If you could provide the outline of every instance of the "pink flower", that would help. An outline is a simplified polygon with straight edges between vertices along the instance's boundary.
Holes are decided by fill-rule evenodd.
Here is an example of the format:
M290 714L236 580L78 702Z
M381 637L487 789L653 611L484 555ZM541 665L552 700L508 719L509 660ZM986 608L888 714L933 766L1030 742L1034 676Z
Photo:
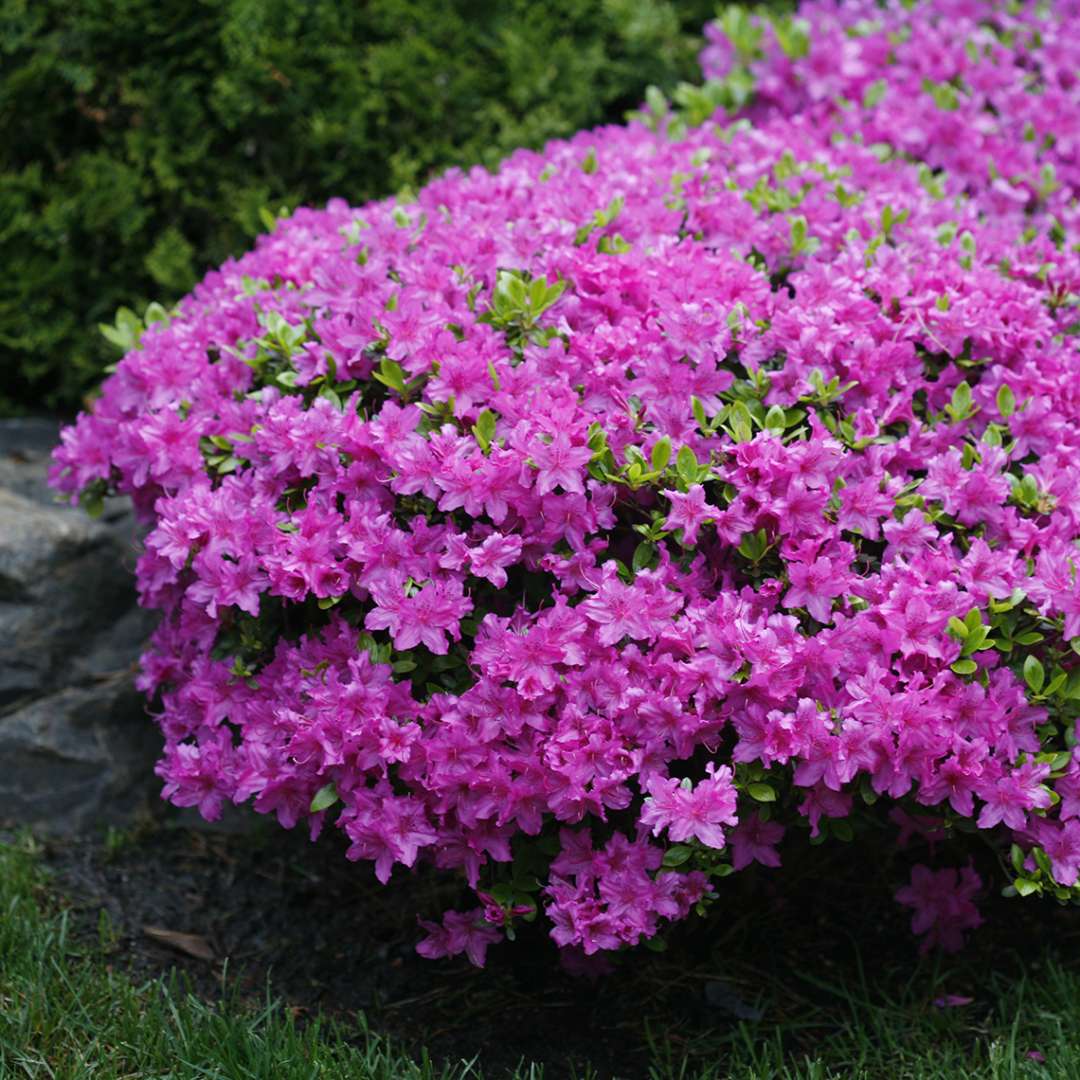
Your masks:
M378 584L371 590L378 606L366 614L365 625L370 629L388 629L393 637L395 648L402 650L410 649L422 644L436 655L445 655L448 649L447 635L456 640L459 635L459 622L472 608L471 602L464 594L463 587L459 581L434 580L425 582L417 591L408 592L400 586Z
M737 872L754 862L771 867L779 867L781 863L776 847L784 835L785 828L777 822L763 820L759 815L755 814L741 820L729 836L732 851L732 865Z
M522 539L518 536L500 534L496 533L486 538L479 547L471 549L469 553L469 563L472 574L485 578L498 588L505 586L507 582L506 567L514 564L519 560L522 549Z
M736 809L737 796L732 781L732 770L726 766L715 767L711 762L707 768L708 776L695 786L686 781L653 777L647 782L648 795L639 819L641 825L650 829L654 837L666 828L670 839L677 843L693 838L710 847L723 849L725 841L722 825L735 825L738 820Z
M204 606L210 618L216 618L219 607L235 606L253 616L259 613L259 598L267 583L267 576L250 556L239 561L225 559L217 550L207 549L199 553L193 563L199 577L187 588L187 594L192 601Z
M574 446L565 432L559 432L549 442L537 441L534 445L530 456L538 471L536 486L537 494L544 495L558 487L569 493L582 493L584 489L581 472L591 459L592 451L586 446Z
M1051 804L1050 792L1041 784L1050 773L1050 766L1029 761L1006 773L992 782L980 785L977 792L985 802L978 819L978 826L983 829L990 828L1001 822L1016 830L1024 830L1028 819L1027 811L1038 808L1048 808Z
M886 521L882 527L885 537L888 541L887 556L895 557L896 554L913 555L933 544L938 538L938 532L921 511L913 509L908 511L900 521L892 520Z
M1073 887L1080 878L1080 820L1074 819L1061 823L1036 819L1037 823L1035 834L1039 843L1049 858L1054 880L1060 885L1067 887Z
M649 614L645 606L643 592L635 585L628 585L618 579L614 573L607 573L595 595L581 604L580 609L591 621L599 626L598 639L604 645L614 645L626 637L642 639L651 637L653 633L650 623Z
M832 621L832 600L845 594L848 584L849 575L846 568L828 557L819 557L808 563L795 562L788 565L788 576L791 584L782 601L786 608L805 607L818 622L826 625Z
M344 828L352 843L347 853L349 859L367 858L374 861L376 877L384 884L389 880L394 862L409 867L414 865L421 849L436 843L438 838L428 820L423 806L418 800L408 797L394 797L385 792L376 798L365 791L363 798L344 816Z
M981 926L982 920L972 899L983 886L979 875L968 866L958 871L952 867L934 871L923 865L917 865L912 870L911 883L897 891L895 898L899 903L913 908L912 933L925 936L921 948L924 952L936 945L948 952L958 951L962 947L965 931Z
M477 967L484 967L488 947L502 940L502 934L488 923L483 917L483 908L478 908L468 912L447 911L444 915L442 924L419 919L418 923L429 935L416 945L416 950L422 956L431 959L453 956L465 953L472 964Z
M881 491L880 479L874 476L844 489L840 494L841 508L838 518L838 523L842 529L856 530L869 539L877 539L881 531L881 520L889 517L895 505L894 497L886 491Z
M672 507L663 526L667 530L683 529L682 544L686 547L692 547L696 544L698 531L702 525L712 519L718 511L707 503L703 486L699 484L693 484L685 494L671 490L664 492Z
M811 826L811 838L820 834L820 822L822 818L846 818L851 812L853 799L850 794L831 790L819 781L810 790L798 808L800 815L807 817Z

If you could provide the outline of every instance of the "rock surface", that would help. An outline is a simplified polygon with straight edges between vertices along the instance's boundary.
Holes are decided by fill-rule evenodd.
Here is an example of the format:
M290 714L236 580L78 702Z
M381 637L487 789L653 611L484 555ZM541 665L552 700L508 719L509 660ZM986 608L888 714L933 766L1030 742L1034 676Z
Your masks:
M119 502L107 505L104 516L93 522L80 509L58 503L45 481L49 453L58 436L58 423L44 420L0 420L0 820L57 831L127 822L155 796L159 784L151 771L160 741L131 682L137 657L153 625L153 617L136 605L132 574L138 548L137 528L130 512Z

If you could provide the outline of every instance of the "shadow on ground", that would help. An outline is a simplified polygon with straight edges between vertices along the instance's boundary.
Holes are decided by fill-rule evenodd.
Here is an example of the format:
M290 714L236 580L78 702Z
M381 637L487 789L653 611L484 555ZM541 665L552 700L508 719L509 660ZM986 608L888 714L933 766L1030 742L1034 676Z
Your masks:
M618 957L614 972L593 981L561 972L552 946L539 926L492 950L484 972L456 961L426 962L415 953L417 911L429 917L466 901L457 882L428 872L396 873L388 887L377 885L368 866L347 863L339 837L327 834L317 844L261 820L255 829L228 834L161 822L97 839L49 839L45 862L84 942L107 942L110 962L139 980L179 969L199 996L215 1000L226 981L243 996L262 1001L267 989L300 1019L321 1012L344 1019L362 1009L374 1028L438 1060L479 1057L489 1077L524 1060L543 1062L559 1077L589 1062L603 1075L644 1075L652 1038L667 1042L675 1054L713 1060L733 1037L780 1034L793 1053L809 1051L850 1016L852 997L899 1001L908 1009L931 1011L944 993L972 997L972 1039L978 1036L978 1018L995 1008L988 987L991 974L1026 971L1049 946L1067 963L1080 962L1080 921L1074 908L985 897L986 923L960 958L919 957L903 911L889 897L904 866L884 863L878 845L861 843L809 850L803 862L773 872L756 867L719 883L725 894L708 921L694 918L671 934L666 952L638 951ZM146 927L196 936L196 952L208 946L214 959L197 959L145 932Z

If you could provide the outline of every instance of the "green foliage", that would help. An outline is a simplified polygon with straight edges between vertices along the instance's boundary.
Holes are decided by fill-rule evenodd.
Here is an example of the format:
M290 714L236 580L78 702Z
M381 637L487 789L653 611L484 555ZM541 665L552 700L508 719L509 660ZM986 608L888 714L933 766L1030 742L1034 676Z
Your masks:
M152 298L169 307L211 267L240 252L280 213L338 196L357 202L421 184L435 171L450 165L494 164L518 146L534 147L600 122L621 121L651 82L667 89L695 75L701 25L714 13L712 0L553 0L543 6L522 0L372 0L364 5L308 0L0 0L0 251L5 269L0 294L0 413L35 407L74 408L117 352L93 327L113 324L119 307L131 308L134 326Z

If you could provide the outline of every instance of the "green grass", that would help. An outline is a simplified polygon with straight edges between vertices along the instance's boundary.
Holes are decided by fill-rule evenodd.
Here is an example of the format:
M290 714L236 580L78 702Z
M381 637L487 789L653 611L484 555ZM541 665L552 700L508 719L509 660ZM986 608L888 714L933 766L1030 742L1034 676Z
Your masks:
M362 1080L477 1080L486 1075L480 1062L438 1062L409 1056L369 1029L364 1019L298 1022L289 1009L269 998L257 1008L238 1000L225 986L220 1002L210 1005L190 994L176 977L138 984L109 967L110 927L102 923L100 947L77 945L66 914L48 889L32 839L0 844L0 1077L69 1080L137 1078L221 1080L339 1078ZM949 968L924 964L904 978L875 970L868 957L837 981L804 972L796 989L761 980L782 1007L763 1002L767 1016L783 1015L783 1021L745 1024L676 1040L653 1030L649 1080L832 1080L1002 1080L1015 1077L1065 1078L1080 1074L1080 975L1046 953L1021 976L989 975L981 1005L943 1009L932 1005L933 996L944 992ZM543 1068L522 1063L515 1080L541 1080ZM1028 1056L1031 1050L1043 1055L1044 1064Z
M208 1005L185 991L178 978L135 985L126 976L109 970L99 954L74 946L64 912L43 913L42 906L48 899L30 840L0 846L0 1077L60 1080L119 1080L123 1078L226 1080L311 1080L318 1077L369 1080L441 1080L476 1075L467 1065L436 1067L429 1061L414 1062L368 1030L359 1016L354 1030L317 1020L301 1028L287 1011L271 1001L257 1009L241 1006L226 994L224 1004Z

